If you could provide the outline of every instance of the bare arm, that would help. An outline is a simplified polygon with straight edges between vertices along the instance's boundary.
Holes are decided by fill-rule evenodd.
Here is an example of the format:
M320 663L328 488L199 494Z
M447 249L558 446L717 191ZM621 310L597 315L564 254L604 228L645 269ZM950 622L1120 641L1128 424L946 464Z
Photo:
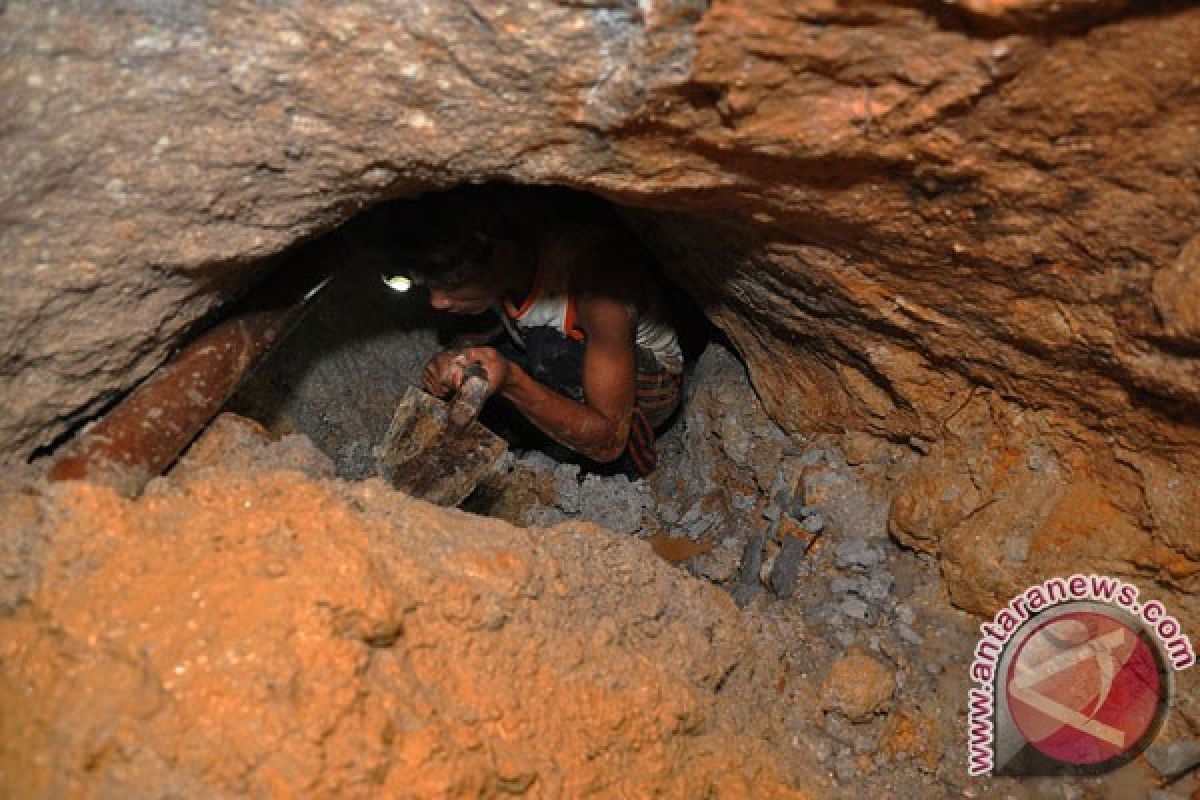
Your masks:
M552 391L488 346L441 353L431 361L425 375L425 387L442 397L451 393L462 383L461 368L471 361L482 362L494 392L500 393L523 415L554 440L593 460L606 462L618 459L626 448L634 404L635 376L635 314L632 290L638 276L628 269L629 253L617 240L582 229L570 243L542 257L563 259L571 263L574 271L572 289L576 297L576 324L586 335L583 371L583 403Z
M539 383L517 366L509 365L500 393L541 430L558 442L595 461L606 462L619 458L626 448L634 399L635 371L634 348L634 313L629 305L611 297L580 297L577 309L577 323L587 336L583 368L584 403L579 403L556 392Z

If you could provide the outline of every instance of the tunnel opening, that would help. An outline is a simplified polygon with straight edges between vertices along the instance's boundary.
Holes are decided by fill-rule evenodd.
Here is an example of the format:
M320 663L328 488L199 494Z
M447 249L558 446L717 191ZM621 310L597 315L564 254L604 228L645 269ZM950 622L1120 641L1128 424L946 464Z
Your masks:
M800 589L830 518L826 484L853 486L842 502L840 526L855 527L880 541L912 571L922 568L886 538L884 501L867 490L835 443L785 432L767 412L736 349L683 288L672 282L627 222L629 212L595 196L558 187L482 185L390 201L369 209L330 234L295 248L274 269L274 275L334 275L298 325L252 372L222 410L258 422L274 440L305 436L331 461L333 474L350 481L385 475L380 458L401 398L421 385L424 366L437 354L466 340L493 342L507 338L493 309L473 314L444 313L432 308L430 287L416 284L394 292L387 280L418 254L403 245L456 209L525 218L538 234L578 223L619 232L636 252L627 252L667 306L684 358L683 390L678 407L656 431L657 466L649 475L638 475L625 460L602 464L573 452L534 430L512 406L495 397L484 406L479 421L505 439L508 450L476 481L470 494L452 503L470 512L536 528L577 520L648 540L657 555L730 592L743 607L765 594L786 601ZM891 579L880 575L865 602L849 602L843 610L862 623L876 623ZM877 441L868 459L875 470L897 473L911 464L911 450ZM820 590L811 596L813 607L826 602L827 622L834 625L843 612ZM451 235L469 238L471 226L455 219ZM853 586L842 590L851 599L867 590Z
M678 636L699 636L715 648L741 636L772 654L769 671L734 659L715 672L703 665L705 691L756 722L778 713L789 770L832 773L844 783L863 770L912 794L938 770L937 756L957 734L950 717L919 711L924 698L957 689L966 669L946 669L967 656L974 621L949 607L935 560L901 548L887 534L887 514L896 479L910 469L916 456L910 448L866 436L851 441L785 432L768 413L735 349L677 284L654 272L678 326L685 361L683 402L657 433L657 469L642 478L533 445L514 445L459 506L465 511L515 524L520 530L557 531L579 548L549 567L572 575L559 591L578 594L597 565L644 583L643 607L620 635L656 642L655 661L670 662ZM300 319L242 383L220 414L146 494L175 504L172 486L188 486L189 496L232 498L231 526L255 525L283 473L301 474L343 497L351 508L388 519L388 536L416 548L436 526L417 503L395 507L399 493L380 491L378 449L387 435L400 399L420 379L427 360L457 338L489 330L486 315L446 315L432 311L427 289L394 292L383 281L396 265L392 239L421 222L427 203L455 198L452 192L378 205L329 234L292 249L230 314L233 319L276 285L323 286ZM291 541L326 541L328 527L346 523L303 504L304 487L292 487L298 497L282 503L282 522L269 516L255 535L268 555L262 570L271 581L303 568L288 555L305 551ZM595 215L606 225L623 225L625 211L563 189L504 189L497 195L544 210ZM335 624L375 650L402 646L402 624L389 619L367 627L348 616ZM718 588L725 606L736 608L732 632L715 633L694 587ZM674 577L663 578L640 552L612 548L601 527L625 542L644 539ZM489 543L465 537L452 558L470 572L488 554ZM803 701L767 712L747 689L771 672L771 697ZM602 614L626 602L612 584L594 588ZM507 612L486 611L476 628L507 630ZM266 495L246 494L246 478L267 483ZM557 538L535 534L540 547L553 547ZM469 527L498 536L482 519ZM395 544L388 539L372 545L382 551ZM498 429L505 419L483 418ZM299 520L295 507L314 518Z
M401 396L422 383L422 371L435 354L465 342L493 344L508 338L493 309L476 314L448 314L432 308L429 287L420 285L393 291L387 281L414 252L402 246L449 209L470 206L487 214L520 215L538 235L571 226L601 227L625 237L626 254L669 314L683 357L683 387L679 405L656 429L657 467L648 475L639 475L626 458L605 464L575 453L534 428L514 408L497 397L485 405L479 418L484 427L503 436L509 449L459 505L468 511L531 527L582 519L621 533L649 539L655 551L669 561L693 566L719 558L724 566L708 569L707 578L730 584L737 576L727 568L744 555L738 515L794 492L777 461L794 443L767 415L732 344L707 318L686 290L671 281L622 218L622 209L591 195L562 188L483 185L386 202L363 213L330 234L296 248L275 269L277 274L332 272L333 277L301 321L244 381L222 411L258 421L273 438L302 434L330 459L338 477L356 481L381 474L380 455ZM742 438L724 443L732 458L713 446L707 433L723 417L727 436ZM795 575L775 577L776 590L789 595ZM761 469L746 471L760 451L766 454ZM469 237L469 226L455 223L454 231ZM741 578L747 587L759 581L748 573Z
M686 292L671 283L657 267L653 257L631 236L612 207L592 195L559 188L484 185L387 202L360 214L336 231L296 249L276 271L291 272L324 264L334 275L303 320L252 374L225 408L260 421L274 434L303 432L334 460L338 475L353 480L377 473L374 455L405 387L421 385L424 366L439 352L471 345L509 344L518 334L506 335L497 314L500 305L474 313L451 313L432 309L428 285L389 291L387 276L405 268L404 259L420 258L427 248L406 246L437 216L444 225L457 208L471 208L478 214L523 218L530 234L544 237L567 226L618 229L638 250L627 255L669 316L666 322L678 337L688 372L716 332ZM554 449L557 458L577 462L585 474L612 474L622 467L587 459L526 426L509 437L514 450ZM480 417L489 427L506 432L520 426L521 416L499 397L487 402ZM452 219L450 238L469 237L469 223ZM670 430L680 418L676 412L658 428L660 433Z

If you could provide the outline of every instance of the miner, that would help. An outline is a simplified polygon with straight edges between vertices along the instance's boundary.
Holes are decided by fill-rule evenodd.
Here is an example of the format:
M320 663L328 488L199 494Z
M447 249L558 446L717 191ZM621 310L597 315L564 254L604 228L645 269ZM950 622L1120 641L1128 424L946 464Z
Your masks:
M629 474L646 475L656 466L655 434L680 404L683 360L678 336L643 249L620 225L585 204L578 208L539 208L497 201L496 195L459 190L426 202L423 214L396 233L402 242L387 278L393 289L424 285L434 310L459 315L495 314L500 322L487 334L434 355L423 372L425 389L442 398L451 397L462 383L466 366L477 361L486 372L489 390L556 444L585 460L613 465Z

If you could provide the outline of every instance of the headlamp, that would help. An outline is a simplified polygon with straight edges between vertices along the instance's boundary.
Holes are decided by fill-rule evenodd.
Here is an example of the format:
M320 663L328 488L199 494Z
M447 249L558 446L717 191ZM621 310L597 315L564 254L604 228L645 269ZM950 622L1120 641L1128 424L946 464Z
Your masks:
M383 282L391 289L399 293L404 293L409 291L413 285L413 280L405 275L399 274L388 274L384 273L382 276Z

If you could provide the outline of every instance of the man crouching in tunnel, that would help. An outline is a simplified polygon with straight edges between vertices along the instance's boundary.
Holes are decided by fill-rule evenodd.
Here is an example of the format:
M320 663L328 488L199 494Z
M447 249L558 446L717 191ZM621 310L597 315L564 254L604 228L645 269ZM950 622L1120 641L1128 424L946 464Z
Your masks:
M546 437L584 459L638 475L647 475L656 467L655 433L680 405L683 363L679 340L640 244L613 219L586 204L558 203L551 207L505 202L504 195L469 189L454 191L423 202L423 214L400 232L404 239L396 269L403 279L427 288L433 309L463 316L495 312L501 323L468 346L449 349L434 355L424 370L425 389L444 399L452 396L463 382L466 366L479 362L486 373L490 394L499 396ZM551 442L541 448L562 460L564 455ZM478 342L502 338L494 347ZM528 446L518 435L514 444Z

